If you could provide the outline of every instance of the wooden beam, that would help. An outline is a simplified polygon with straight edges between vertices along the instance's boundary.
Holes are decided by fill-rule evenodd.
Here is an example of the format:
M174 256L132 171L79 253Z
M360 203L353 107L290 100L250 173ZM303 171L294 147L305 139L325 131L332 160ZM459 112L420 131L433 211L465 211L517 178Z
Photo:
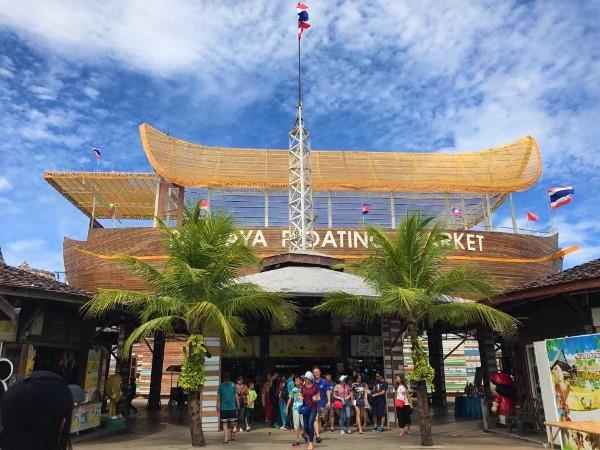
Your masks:
M443 360L447 359L447 357L451 356L466 340L466 338L463 338L460 343L455 346L449 353L443 356Z
M20 308L13 307L11 303L4 297L0 294L0 310L8 316L12 322L16 324L21 310Z
M147 339L148 338L144 338L144 341L148 348L151 353L153 354L154 352L153 348L151 347Z

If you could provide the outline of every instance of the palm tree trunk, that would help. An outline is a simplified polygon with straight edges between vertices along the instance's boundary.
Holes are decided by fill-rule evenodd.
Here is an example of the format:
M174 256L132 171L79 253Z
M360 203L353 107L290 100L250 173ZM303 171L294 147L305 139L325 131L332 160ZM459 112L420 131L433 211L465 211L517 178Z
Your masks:
M429 407L426 381L419 381L417 384L417 405L419 409L419 422L421 441L421 446L432 446L433 444L431 428L431 413Z
M431 428L431 419L432 421L429 405L427 389L427 385L425 380L419 380L417 383L417 404L419 411L419 424L421 440L421 446L433 446L433 442ZM411 327L409 332L411 337L411 351L413 359L414 359L416 353L415 348L415 341L418 340L418 333L416 329Z
M188 412L190 424L190 429L192 445L197 447L206 445L202 428L201 401L200 403L201 390L195 391L188 394Z

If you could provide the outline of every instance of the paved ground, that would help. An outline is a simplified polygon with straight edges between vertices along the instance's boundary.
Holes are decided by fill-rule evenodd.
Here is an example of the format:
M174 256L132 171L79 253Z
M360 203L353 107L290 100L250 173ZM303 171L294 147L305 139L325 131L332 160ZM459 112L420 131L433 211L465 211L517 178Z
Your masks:
M101 436L101 432L74 443L74 450L110 450L190 449L188 429L183 419L177 416L176 412L167 413L167 408L163 408L160 414L148 415L142 412L131 423L130 429L122 434ZM479 422L466 421L462 422L444 421L435 424L433 429L435 447L451 450L478 450L497 449L526 450L536 448L542 448L541 444L530 443L484 432L480 428ZM383 433L366 432L362 435L355 433L343 436L338 433L326 432L323 442L316 448L326 450L352 450L356 449L399 450L420 448L418 433L400 439L396 430L389 430ZM223 448L253 450L292 449L293 433L265 428L246 433L238 433L237 440L226 445L222 443L222 433L206 433L207 449Z

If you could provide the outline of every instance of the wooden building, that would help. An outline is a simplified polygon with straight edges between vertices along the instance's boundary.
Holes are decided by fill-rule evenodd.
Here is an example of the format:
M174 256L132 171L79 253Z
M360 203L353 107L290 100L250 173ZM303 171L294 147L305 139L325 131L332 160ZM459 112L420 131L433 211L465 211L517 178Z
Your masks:
M507 144L470 153L437 153L338 151L317 150L311 152L315 252L340 260L362 258L370 252L370 241L363 225L368 223L392 230L404 215L415 212L433 217L445 227L447 240L454 248L444 263L449 267L459 264L470 264L488 272L501 288L509 289L562 270L562 257L576 248L559 249L557 234L518 230L514 219L512 228L498 229L493 224L493 213L508 199L512 208L512 194L533 187L540 176L542 167L540 151L534 137L527 136ZM147 124L140 125L141 144L153 171L145 173L48 172L43 176L55 189L90 219L88 237L82 241L64 238L64 255L67 277L71 285L94 292L98 289L126 287L143 291L149 287L115 263L115 253L124 253L141 258L160 269L166 258L164 244L155 222L155 217L174 227L180 222L184 205L201 203L207 212L225 211L233 214L246 239L261 257L269 259L288 252L288 150L209 147L177 139ZM388 377L405 368L401 343L392 345L397 323L381 323L377 359ZM145 374L153 367L165 368L175 360L172 353L180 353L180 343L168 343L165 361L152 342L136 347L136 369ZM211 360L206 408L211 407L222 364L235 364L241 355L221 354L218 339L213 339L211 352L220 358ZM430 342L430 351L442 364L444 353L440 332ZM263 358L269 347L263 345L251 359ZM443 368L441 364L437 383L443 396ZM148 387L151 398L161 393L160 387ZM341 352L339 364L347 364L348 353ZM360 213L364 202L371 206L367 215ZM479 337L490 346L493 337ZM163 386L171 374L165 374L163 380ZM487 360L494 360L492 353L488 352Z
M537 379L533 342L542 341L546 339L595 333L600 332L600 259L596 259L555 274L544 277L508 291L494 299L493 305L521 320L518 343L507 354L507 364L518 380L520 399L522 403L529 399L539 399L540 388Z

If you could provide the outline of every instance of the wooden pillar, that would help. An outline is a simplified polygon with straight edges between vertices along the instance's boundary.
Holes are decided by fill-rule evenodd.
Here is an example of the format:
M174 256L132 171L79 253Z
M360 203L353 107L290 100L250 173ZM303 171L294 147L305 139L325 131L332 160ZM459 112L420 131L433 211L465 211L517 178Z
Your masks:
M134 323L124 323L119 328L116 365L116 374L121 375L122 389L122 395L117 406L117 412L125 416L127 415L127 399L125 394L127 393L129 387L129 383L131 368L131 352L127 358L124 358L124 343L134 329Z
M392 347L393 342L401 328L401 324L399 320L382 319L382 332L383 348L384 370L384 376L390 387L387 397L387 418L388 426L392 423L396 421L395 408L394 404L395 398L393 391L394 379L396 375L404 375L403 339L399 339Z
M157 186L155 195L154 226L157 227L158 223L157 218L161 220L165 220L165 206L166 200L168 196L168 189L170 184L160 180Z
M177 224L179 227L182 223L183 219L183 215L185 207L185 187L183 186L178 186L177 209Z
M480 328L477 333L477 337L479 345L480 359L481 363L483 384L485 394L488 399L491 395L490 386L489 387L490 377L498 371L495 348L495 339L492 331L488 328Z
M218 431L220 427L218 412L216 410L216 400L218 387L221 379L221 365L222 349L219 337L205 337L206 348L210 353L211 357L205 359L205 383L201 394L202 426L204 431Z
M147 406L148 409L153 410L159 409L161 405L161 388L163 372L165 341L165 335L161 332L157 332L154 338L152 356L152 367L149 394Z
M447 405L445 381L444 360L444 355L442 339L442 333L437 329L428 329L427 333L428 339L429 360L430 364L434 370L434 374L432 398L432 404L435 416L444 416L447 412Z

